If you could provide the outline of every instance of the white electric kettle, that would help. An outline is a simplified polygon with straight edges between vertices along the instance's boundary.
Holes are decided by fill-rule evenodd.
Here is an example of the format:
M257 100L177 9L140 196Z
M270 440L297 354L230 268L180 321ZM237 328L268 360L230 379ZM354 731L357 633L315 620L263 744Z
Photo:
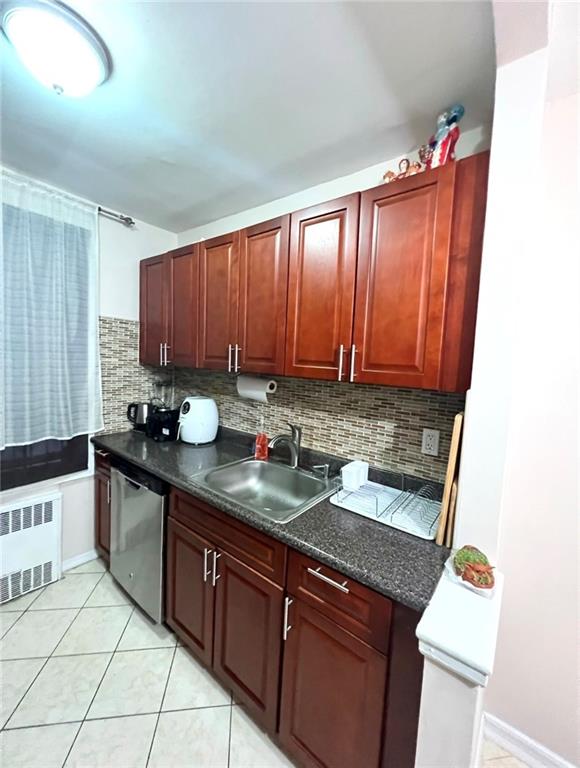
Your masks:
M184 399L180 407L178 437L184 442L194 444L202 444L211 442L216 439L219 421L217 405L212 398L201 396L191 396Z

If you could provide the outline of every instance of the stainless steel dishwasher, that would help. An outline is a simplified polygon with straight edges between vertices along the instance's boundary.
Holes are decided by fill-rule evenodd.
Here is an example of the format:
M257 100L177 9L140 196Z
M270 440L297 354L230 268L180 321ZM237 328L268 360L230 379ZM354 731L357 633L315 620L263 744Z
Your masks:
M163 552L165 505L167 494L167 484L137 467L118 460L113 460L111 472L111 518L110 571L114 578L140 607L157 623L163 621Z

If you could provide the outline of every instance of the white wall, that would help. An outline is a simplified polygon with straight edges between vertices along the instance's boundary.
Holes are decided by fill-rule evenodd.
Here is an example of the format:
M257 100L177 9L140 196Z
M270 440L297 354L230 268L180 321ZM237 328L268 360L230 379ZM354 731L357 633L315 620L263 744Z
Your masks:
M177 235L137 220L134 227L127 227L117 221L101 216L99 220L100 254L100 315L135 320L139 320L139 260L162 253L177 246Z
M207 224L186 230L178 235L179 245L186 245L199 240L214 237L268 220L294 211L348 194L370 188L382 183L382 178L386 170L398 171L398 164L401 157L397 157L366 168L359 171L301 191L260 206L242 211ZM456 154L459 159L489 148L489 127L480 127L466 132L461 136L456 149Z
M578 457L579 243L576 231L580 206L574 160L578 158L578 92L576 52L579 7L575 4L553 3L547 45L498 67L488 203L472 389L469 394L463 454L456 545L469 542L488 550L506 577L495 669L484 703L488 712L573 764L580 762L578 747ZM517 24L510 15L511 29L521 38L526 29L526 5L510 9L523 14ZM505 19L506 4L500 2L501 13L495 24ZM535 25L534 38L542 40Z

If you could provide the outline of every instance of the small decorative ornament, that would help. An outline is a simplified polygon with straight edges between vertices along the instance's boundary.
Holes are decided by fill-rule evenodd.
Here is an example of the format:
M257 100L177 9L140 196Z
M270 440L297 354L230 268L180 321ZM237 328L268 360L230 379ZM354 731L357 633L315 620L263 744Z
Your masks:
M430 137L429 141L419 149L419 157L428 169L439 167L455 159L455 147L460 135L459 123L465 112L463 105L455 104L438 116L436 133Z
M410 162L406 157L399 162L399 174L396 174L392 171L387 171L383 177L383 181L386 183L420 173L423 169L420 163L416 161Z

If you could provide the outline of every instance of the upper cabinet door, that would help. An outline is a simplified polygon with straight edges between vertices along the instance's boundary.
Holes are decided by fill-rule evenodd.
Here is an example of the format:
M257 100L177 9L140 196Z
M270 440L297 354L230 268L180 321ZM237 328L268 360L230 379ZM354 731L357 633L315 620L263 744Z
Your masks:
M237 339L238 275L239 263L239 232L229 234L204 241L199 244L200 252L200 275L199 308L200 312L199 354L198 367L226 370L233 364L233 359L229 355L229 346L235 346Z
M140 261L140 362L158 366L163 364L161 346L166 342L167 324L167 286L165 265L167 260L164 254Z
M356 350L355 381L416 388L437 388L442 350L443 322L452 217L455 163L362 193L354 334Z
M168 361L180 366L189 367L197 367L198 312L199 262L199 248L197 244L172 251L167 255L167 261L169 292L168 312L169 316L168 327Z
M351 195L291 214L290 257L285 375L320 379L345 379L346 359L340 348L347 352L351 343L356 265L358 221L360 194ZM340 360L344 363L339 371Z
M245 229L241 231L240 254L239 326L240 371L270 374L284 374L288 266L289 230L289 215Z

